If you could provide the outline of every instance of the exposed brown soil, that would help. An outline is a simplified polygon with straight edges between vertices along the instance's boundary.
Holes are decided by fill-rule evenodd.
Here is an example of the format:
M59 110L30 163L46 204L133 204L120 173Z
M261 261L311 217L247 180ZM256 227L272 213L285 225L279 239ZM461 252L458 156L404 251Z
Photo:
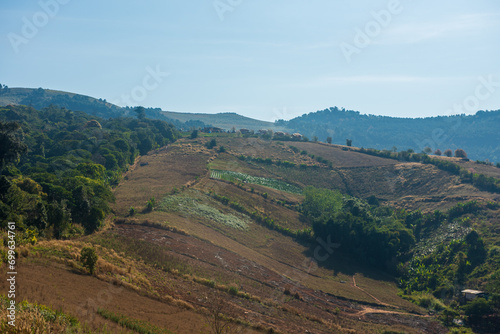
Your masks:
M22 263L18 268L18 292L17 301L26 300L50 306L54 309L61 310L76 317L82 322L87 322L94 329L100 328L104 324L110 329L117 333L125 330L121 327L103 318L96 313L97 308L99 307L128 316L132 318L146 320L155 325L166 328L178 333L197 333L203 329L204 321L203 317L197 313L166 304L144 296L130 290L104 282L92 276L74 273L63 267L54 263L38 264ZM6 280L2 279L0 285L0 289L3 294L7 289Z

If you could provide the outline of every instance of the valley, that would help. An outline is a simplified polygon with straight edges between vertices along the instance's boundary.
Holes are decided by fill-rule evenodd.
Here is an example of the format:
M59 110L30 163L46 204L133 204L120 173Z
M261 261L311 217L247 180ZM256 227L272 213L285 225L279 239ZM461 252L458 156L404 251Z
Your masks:
M208 134L190 138L188 134L136 157L112 189L114 200L102 227L92 233L59 240L41 237L37 243L20 245L19 295L17 299L45 305L75 317L83 330L94 332L140 331L150 327L152 333L185 333L210 332L214 311L237 332L252 333L448 333L439 313L401 293L394 267L351 254L343 244L334 240L335 235L318 235L317 227L303 206L312 189L327 189L344 195L344 201L351 197L373 202L371 212L388 207L394 208L393 216L410 214L414 209L427 215L442 211L444 218L461 203L479 203L481 216L470 216L471 222L443 221L440 230L424 222L415 247L422 255L434 251L438 244L463 239L473 228L479 231L490 248L498 241L498 230L484 228L499 223L498 194L484 191L433 165L385 158L364 153L359 148L311 142L285 142L235 134ZM89 246L95 249L98 259L95 274L89 275L81 262L81 249ZM496 167L480 165L481 173L497 176ZM416 233L417 227L406 224ZM466 168L476 167L470 161Z

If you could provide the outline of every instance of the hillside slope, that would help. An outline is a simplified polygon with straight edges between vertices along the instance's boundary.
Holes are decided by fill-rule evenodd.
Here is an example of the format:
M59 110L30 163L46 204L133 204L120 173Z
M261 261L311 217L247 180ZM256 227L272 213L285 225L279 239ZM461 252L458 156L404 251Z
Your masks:
M395 319L396 314L419 311L398 296L392 279L380 271L353 264L344 253L337 253L325 262L310 260L315 258L308 245L287 236L286 230L269 228L255 222L247 213L254 211L260 215L270 217L281 226L293 230L307 228L307 224L294 208L303 201L302 195L279 190L258 184L262 179L282 182L302 188L308 185L337 189L359 197L375 196L389 205L432 212L436 210L446 210L462 202L473 200L485 203L500 200L498 195L478 190L469 184L461 183L460 179L430 165L386 159L343 149L338 146L301 142L294 142L292 147L278 141L265 141L255 138L216 137L218 147L224 147L224 152L205 148L210 138L181 140L166 148L142 157L138 165L125 175L125 181L116 188L115 213L126 218L129 207L138 203L146 203L152 195L159 203L155 211L144 215L119 220L120 230L129 236L138 236L159 245L168 245L172 254L181 255L197 266L204 266L206 262L225 271L223 275L218 269L207 277L224 284L236 280L243 291L262 296L270 296L283 307L287 305L317 315L319 310L310 309L311 303L323 305L326 310L337 307L347 313L355 311L336 304L346 299L361 307L361 313L379 312L377 319L390 322L394 326L403 326L405 332L413 332L401 318ZM153 224L176 227L221 249L207 252L208 248L188 242L189 248L170 239L162 241L161 234L148 228ZM297 292L301 299L290 304L275 290ZM332 168L311 158L310 154L333 162ZM266 159L292 163L296 166L265 163ZM244 176L245 182L231 181L231 173ZM464 232L455 226L456 231L446 232L452 239ZM441 332L441 329L426 327L416 331ZM370 330L357 324L346 325L347 328ZM370 316L366 320L378 329L377 320ZM247 312L256 312L254 306L247 304ZM220 202L217 198L228 200L229 205ZM272 289L261 295L263 287ZM276 322L279 329L286 324ZM126 233L122 226L130 225ZM338 322L325 314L329 321ZM295 333L290 327L285 332Z
M280 121L276 124L293 129L311 138L316 135L322 142L329 136L335 144L343 144L350 138L355 146L390 150L395 146L400 150L412 149L419 153L427 146L434 150L439 149L441 150L463 148L472 160L484 160L488 159L493 162L500 162L500 134L498 130L500 126L500 110L494 111L479 111L473 115L456 115L421 118L398 118L385 116L363 115L356 111L341 109L336 107L310 113L287 121Z
M94 332L105 332L104 326L116 332L132 329L141 332L166 333L196 333L219 321L249 333L393 333L446 333L456 318L482 333L494 327L498 319L497 296L499 292L500 262L499 240L500 206L499 182L467 171L476 168L488 176L498 176L497 167L449 158L440 158L450 165L441 165L427 156L402 152L392 154L318 142L269 140L238 134L206 134L198 137L177 133L169 123L150 119L122 118L107 120L54 107L38 111L32 108L9 106L1 109L1 119L21 122L21 129L2 125L2 137L14 150L23 148L15 143L23 139L28 147L20 159L12 154L0 176L3 239L9 240L6 221L15 221L18 277L21 285L17 299L61 309ZM482 313L469 315L467 307L459 304L459 291L465 288L482 289L492 294L491 301L483 301ZM9 252L4 241L0 248L4 271ZM454 173L446 168L461 162L463 169ZM93 266L84 258L90 251L96 255ZM9 288L6 279L0 286L0 294L6 294ZM485 188L473 180L482 180L494 186ZM84 294L75 294L84 285ZM27 303L17 303L20 311Z
M25 105L30 106L36 109L41 109L53 105L65 108L71 110L83 111L89 114L105 118L109 118L122 117L134 114L132 106L128 108L123 108L108 102L104 99L99 99L88 96L67 92L40 88L36 89L26 88L0 88L0 106L5 106L10 104L17 105ZM188 130L193 126L197 127L210 126L220 127L226 130L231 130L234 126L237 130L244 128L252 130L266 129L272 129L276 131L285 129L282 127L277 127L274 123L262 121L246 117L233 113L204 114L200 113L188 113L169 111L163 111L158 108L146 108L146 114L149 118L166 120L181 128Z

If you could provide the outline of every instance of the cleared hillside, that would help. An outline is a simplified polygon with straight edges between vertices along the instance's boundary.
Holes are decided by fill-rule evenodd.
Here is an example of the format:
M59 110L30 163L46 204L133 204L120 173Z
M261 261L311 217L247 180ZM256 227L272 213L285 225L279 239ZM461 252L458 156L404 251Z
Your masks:
M20 140L27 142L27 151L15 162L2 169L0 203L5 220L18 222L19 295L39 307L65 311L75 326L90 328L90 332L102 332L105 325L113 332L129 329L157 333L181 333L200 332L222 314L231 326L249 333L382 333L392 331L410 333L447 333L450 319L470 320L452 292L449 298L446 291L466 287L497 293L500 257L498 252L499 194L480 190L477 183L469 182L455 165L441 165L427 156L402 152L393 154L314 142L269 140L238 134L180 134L170 125L161 121L131 118L104 119L53 107L39 112L30 107L3 107L2 119L21 121L21 128L3 126L3 136L13 149L23 150ZM478 168L494 176L494 167L463 161L468 168ZM8 251L4 244L0 249L4 264ZM95 252L95 264L87 262L89 252ZM6 281L0 287L3 294L9 289ZM495 314L480 319L496 321ZM8 240L8 232L4 226L1 234ZM144 305L137 313L133 305ZM58 276L50 284L51 275Z

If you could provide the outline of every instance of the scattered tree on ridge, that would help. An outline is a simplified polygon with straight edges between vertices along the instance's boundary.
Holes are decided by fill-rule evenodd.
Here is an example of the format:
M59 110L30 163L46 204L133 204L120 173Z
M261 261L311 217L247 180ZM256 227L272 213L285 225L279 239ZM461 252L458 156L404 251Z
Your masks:
M467 158L467 154L466 153L463 149L459 149L455 150L455 157L462 158Z

